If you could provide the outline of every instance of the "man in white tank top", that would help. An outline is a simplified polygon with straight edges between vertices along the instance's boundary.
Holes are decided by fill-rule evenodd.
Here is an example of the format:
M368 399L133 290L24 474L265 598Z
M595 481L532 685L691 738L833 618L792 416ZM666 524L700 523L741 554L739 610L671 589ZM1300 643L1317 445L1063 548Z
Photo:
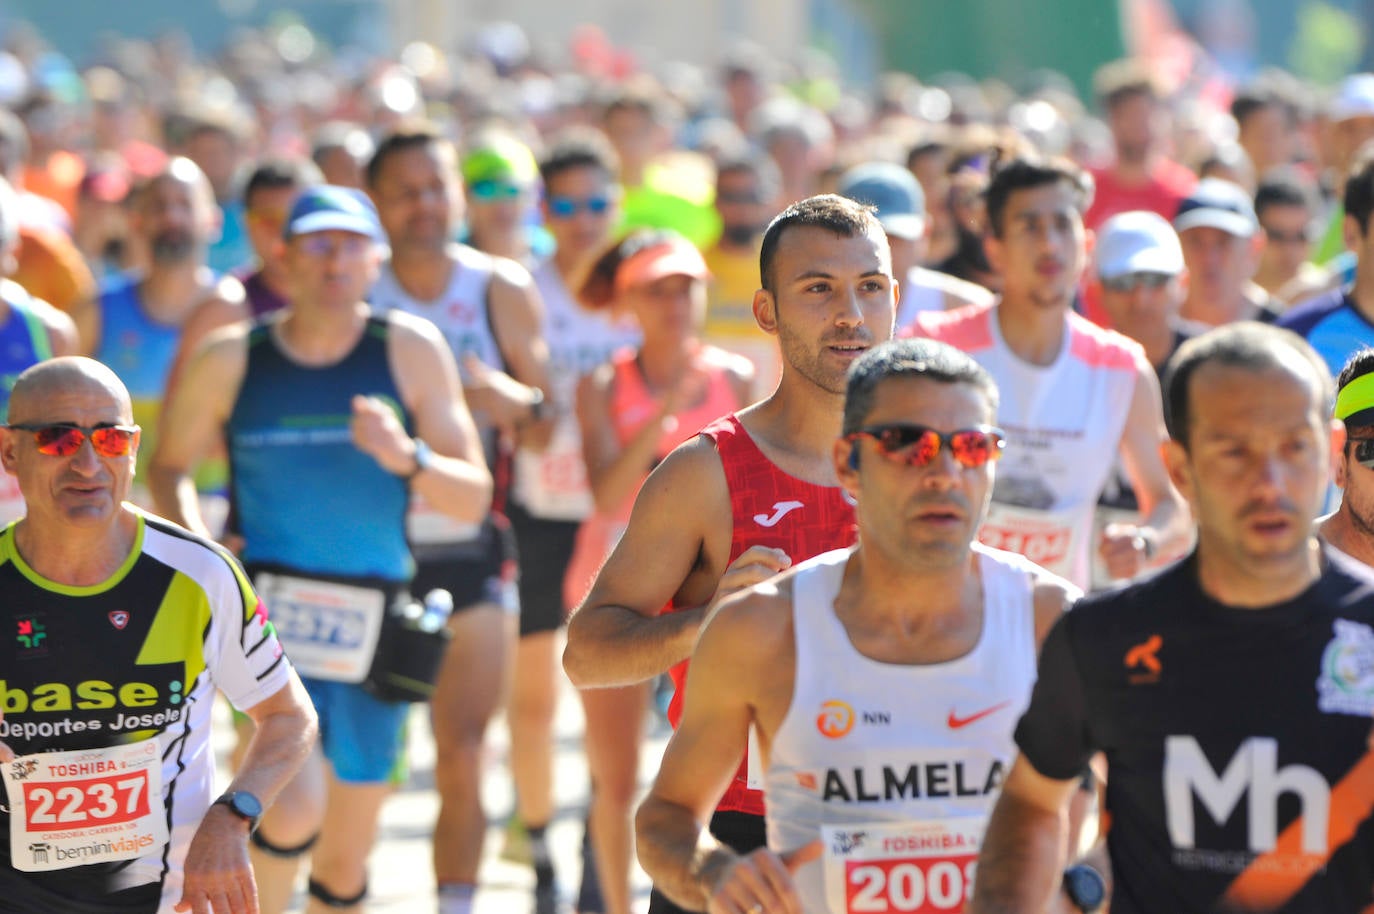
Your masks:
M1004 773L1015 754L1011 728L1030 698L1039 641L1079 590L1021 557L973 543L986 511L1003 438L994 425L999 394L989 375L968 356L942 343L906 340L881 345L861 358L850 371L842 436L833 448L836 474L856 505L860 545L819 556L726 601L704 629L692 658L683 718L637 820L640 861L658 886L684 907L724 914L771 912L845 914L862 911L960 909L967 897L979 841ZM751 726L757 736L767 808L768 847L743 856L712 840L705 826L749 739Z
M1086 263L1088 238L1081 215L1092 195L1088 178L1069 162L1021 158L999 165L986 192L989 232L983 241L990 261L1001 274L1003 290L998 304L916 315L915 333L949 343L969 353L991 374L1003 396L998 420L1008 437L1008 459L1000 468L989 515L978 537L986 545L1017 552L1082 587L1089 586L1091 553L1097 551L1112 579L1134 578L1155 557L1185 550L1190 536L1185 505L1168 480L1160 452L1165 437L1158 380L1140 345L1118 333L1098 327L1073 311L1074 297ZM1095 504L1119 453L1140 503L1141 523L1109 525L1096 543L1092 541Z

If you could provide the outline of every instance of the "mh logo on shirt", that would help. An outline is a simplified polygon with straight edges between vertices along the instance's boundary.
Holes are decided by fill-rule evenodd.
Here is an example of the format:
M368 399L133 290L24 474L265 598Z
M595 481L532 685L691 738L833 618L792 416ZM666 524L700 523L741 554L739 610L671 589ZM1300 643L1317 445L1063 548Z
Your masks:
M1306 765L1277 766L1278 742L1273 738L1253 737L1244 741L1220 775L1212 767L1194 736L1169 736L1165 739L1164 791L1167 825L1172 844L1179 849L1196 848L1195 798L1218 826L1225 825L1245 795L1248 851L1255 853L1274 851L1278 840L1278 806L1281 795L1291 794L1299 800L1302 852L1309 854L1326 854L1328 850L1328 829L1332 789L1321 773Z

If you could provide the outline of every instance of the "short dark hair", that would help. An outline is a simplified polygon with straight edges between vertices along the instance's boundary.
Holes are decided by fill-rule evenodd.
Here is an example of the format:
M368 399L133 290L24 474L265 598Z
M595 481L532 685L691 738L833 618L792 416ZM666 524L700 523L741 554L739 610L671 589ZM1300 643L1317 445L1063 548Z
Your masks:
M1314 186L1293 168L1285 166L1271 170L1260 182L1255 193L1254 206L1257 216L1261 216L1269 206L1302 206L1313 212L1316 207Z
M1345 186L1343 202L1345 214L1356 219L1362 234L1368 234L1370 227L1370 218L1374 211L1374 155L1364 154L1359 157L1350 172Z
M452 142L442 134L438 126L428 122L421 121L399 125L382 137L365 168L365 180L369 188L375 188L378 177L388 157L411 149L438 146L453 150Z
M260 191L283 189L297 189L323 182L323 177L316 165L308 159L279 157L274 157L260 161L249 174L243 192L243 202L246 210L251 208L254 195Z
M1296 124L1298 117L1298 106L1290 91L1283 83L1277 74L1266 74L1242 87L1233 98L1230 108L1230 113L1239 126L1244 127L1244 122L1256 113L1269 108L1276 108L1283 114L1290 127Z
M1190 391L1193 376L1199 368L1211 362L1256 372L1271 369L1291 370L1292 361L1283 354L1295 355L1308 365L1324 417L1330 417L1334 402L1334 390L1327 365L1306 340L1289 330L1253 321L1241 321L1215 328L1184 343L1169 360L1164 378L1164 416L1167 430L1171 438L1185 448L1189 445Z
M1349 384L1359 378L1374 373L1374 348L1365 346L1353 354L1343 366L1336 380L1335 389L1338 394ZM1348 427L1361 427L1366 428L1374 424L1374 419L1369 418L1370 410L1361 410L1345 418Z
M771 221L764 233L760 253L760 279L762 288L776 295L777 289L774 262L782 236L790 229L804 227L821 228L837 236L850 238L875 232L878 237L885 237L875 214L874 208L834 194L824 194L810 197L790 205Z
M1077 165L1065 159L1056 158L1046 159L1023 155L994 163L991 178L984 194L989 229L994 237L1001 238L1004 228L1002 217L1012 194L1017 191L1064 183L1073 192L1075 206L1081 215L1092 203L1094 187L1091 177Z
M890 378L925 378L947 384L968 384L982 394L995 418L999 405L999 393L994 380L987 370L966 353L948 344L924 338L887 340L872 348L857 360L849 370L843 416L842 434L849 435L859 430L871 413L877 387Z
M601 131L591 128L572 128L556 137L538 164L542 181L546 188L551 181L565 172L580 168L596 168L612 179L618 173L619 165L614 148Z

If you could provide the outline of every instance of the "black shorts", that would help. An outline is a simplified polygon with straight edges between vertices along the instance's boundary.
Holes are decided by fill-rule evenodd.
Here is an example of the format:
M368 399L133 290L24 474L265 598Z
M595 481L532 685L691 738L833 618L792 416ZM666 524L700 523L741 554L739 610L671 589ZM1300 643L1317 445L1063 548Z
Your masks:
M564 604L564 576L572 555L580 522L546 519L533 516L518 504L511 502L507 506L510 523L515 535L521 562L519 579L520 635L524 636L557 630L566 623L567 609Z
M710 833L718 840L738 853L746 854L766 845L765 817L736 811L717 811L712 816L709 826ZM651 891L648 914L690 914L655 889Z
M417 571L411 586L411 592L418 601L433 589L445 589L452 595L455 612L481 605L495 605L512 614L519 613L517 549L510 525L504 516L493 512L483 524L477 537L467 542L428 548L417 556Z

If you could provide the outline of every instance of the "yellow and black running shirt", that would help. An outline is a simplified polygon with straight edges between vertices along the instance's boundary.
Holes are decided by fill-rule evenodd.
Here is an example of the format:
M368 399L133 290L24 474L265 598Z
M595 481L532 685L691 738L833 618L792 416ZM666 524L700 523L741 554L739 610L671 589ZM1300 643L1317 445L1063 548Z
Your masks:
M217 688L239 709L250 708L288 684L289 666L264 609L236 561L219 546L160 519L139 512L135 545L126 561L105 583L70 588L45 579L25 563L14 544L14 524L0 532L0 689L0 738L18 755L109 747L154 739L161 752L161 798L171 840L129 861L70 867L47 873L18 872L12 854L30 853L30 848L11 848L9 810L0 816L0 911L122 912L167 910L180 898L183 862L190 841L212 798L214 764L209 737L212 702Z

